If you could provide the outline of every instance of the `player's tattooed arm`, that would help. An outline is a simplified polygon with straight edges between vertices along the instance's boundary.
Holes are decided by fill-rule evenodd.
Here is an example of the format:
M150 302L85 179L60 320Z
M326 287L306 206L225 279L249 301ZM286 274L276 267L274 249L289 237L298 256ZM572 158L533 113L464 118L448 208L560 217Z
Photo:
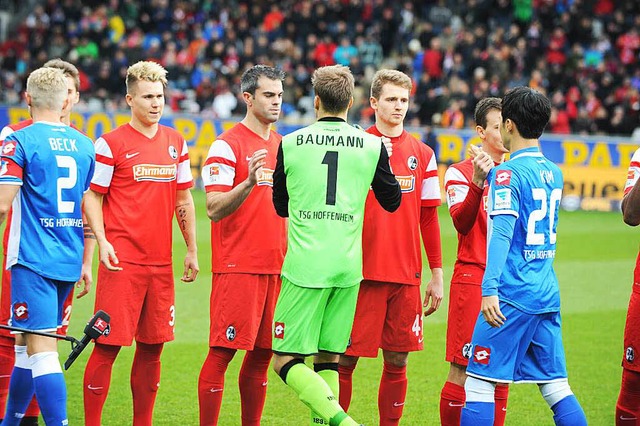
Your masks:
M190 189L177 190L177 196L175 212L177 221L187 247L187 253L185 257L183 274L181 280L185 282L193 282L196 278L199 271L199 267L197 255L196 223L195 208Z

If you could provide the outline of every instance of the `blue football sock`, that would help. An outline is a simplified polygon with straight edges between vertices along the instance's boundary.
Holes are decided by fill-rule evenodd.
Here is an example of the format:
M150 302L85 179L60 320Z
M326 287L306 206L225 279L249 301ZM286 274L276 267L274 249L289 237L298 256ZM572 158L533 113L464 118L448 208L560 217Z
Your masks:
M557 426L587 426L586 416L575 395L572 394L567 396L551 407L554 413L554 421Z
M32 377L32 372L30 367L26 350L26 346L19 346L15 345L15 351L16 355L14 368L11 377L9 387L9 394L4 419L1 425L8 426L19 425L29 404L33 397L34 391L34 387Z
M461 417L461 426L492 426L494 423L494 419L495 403L474 401L467 401L462 410Z
M59 361L57 352L42 352L32 355L29 359L31 365L36 395L41 411L44 420L47 425L68 425L66 405L67 397L66 386Z

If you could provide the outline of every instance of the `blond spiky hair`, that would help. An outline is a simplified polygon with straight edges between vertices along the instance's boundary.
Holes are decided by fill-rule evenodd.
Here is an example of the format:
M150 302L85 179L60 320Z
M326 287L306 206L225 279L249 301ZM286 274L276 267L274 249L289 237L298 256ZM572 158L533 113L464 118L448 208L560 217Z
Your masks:
M127 72L126 83L127 93L131 93L131 88L139 81L146 81L155 82L160 81L165 88L167 85L167 70L157 63L150 61L139 61L128 68Z
M398 86L411 91L412 87L412 82L410 77L401 71L388 69L383 69L375 72L372 82L370 96L379 99L384 85L388 83Z
M67 96L67 84L66 77L62 70L55 68L44 67L35 70L29 76L27 80L26 90L31 99L30 107L45 109L55 111L61 111Z

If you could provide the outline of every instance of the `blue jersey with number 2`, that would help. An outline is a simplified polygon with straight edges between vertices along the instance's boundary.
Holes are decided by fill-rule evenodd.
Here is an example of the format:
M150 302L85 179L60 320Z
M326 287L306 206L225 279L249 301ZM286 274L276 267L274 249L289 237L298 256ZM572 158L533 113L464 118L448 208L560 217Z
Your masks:
M7 268L18 263L47 278L64 281L76 281L80 276L84 244L83 236L82 203L84 192L88 189L95 165L95 151L92 141L80 132L68 126L58 123L37 122L13 133L6 138L2 146L0 173L0 185L21 185L20 190L13 202L7 253Z
M488 176L490 187L488 207L488 245L491 241L495 218L500 215L509 215L515 218L514 230L509 249L504 265L491 265L492 259L490 250L487 260L487 271L483 280L483 296L494 294L496 289L500 300L511 304L524 312L532 314L559 311L560 303L558 283L553 267L556 250L556 234L559 207L562 195L563 177L559 168L543 156L539 149L534 147L520 150L512 154L510 160L494 168Z

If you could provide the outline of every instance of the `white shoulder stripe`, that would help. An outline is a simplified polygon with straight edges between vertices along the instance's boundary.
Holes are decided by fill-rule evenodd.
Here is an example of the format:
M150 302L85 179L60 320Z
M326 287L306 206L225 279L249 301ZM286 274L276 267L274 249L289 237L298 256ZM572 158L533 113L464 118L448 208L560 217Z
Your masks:
M465 182L469 183L467 179L462 172L458 169L454 167L449 167L446 171L444 176L445 184L446 186L450 181Z
M101 137L96 140L95 145L94 144L95 148L96 155L99 155L110 158L113 158L113 154L110 147L104 138Z
M226 141L220 139L216 139L212 144L209 150L207 158L215 157L219 157L224 158L231 161L235 163L237 161L236 156L231 147Z

